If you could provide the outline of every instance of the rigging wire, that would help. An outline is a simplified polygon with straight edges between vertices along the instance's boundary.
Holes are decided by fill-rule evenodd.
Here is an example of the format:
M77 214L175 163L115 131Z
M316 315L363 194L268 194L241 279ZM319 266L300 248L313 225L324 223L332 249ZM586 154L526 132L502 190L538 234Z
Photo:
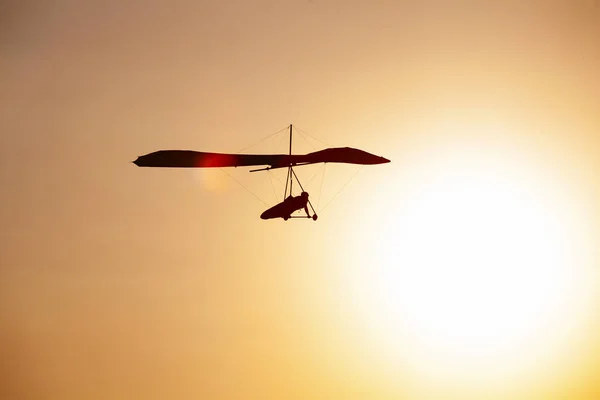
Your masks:
M296 127L296 125L294 125L295 130L299 131L303 133L314 140L329 147L335 147L330 144L323 141L311 135L307 132L301 129Z
M266 170L269 174L271 176L276 179L280 184L281 182L281 185L284 185L284 182L278 177L270 170Z
M317 150L315 146L308 140L307 141L306 135L321 143L327 146L331 147L330 145L316 138L309 134L305 131L301 129L297 128L296 132L300 134L301 137L308 145L313 151ZM323 182L325 173L325 167L327 163L324 162L321 182L321 186L319 192L317 202L317 209L319 209L319 205L321 201L322 195ZM316 175L316 174L312 176L307 185L308 185Z
M334 199L339 195L354 178L360 171L364 166L365 165L361 165L356 171L350 178L333 197L329 201L319 212L321 212L325 210L329 204L331 204Z
M270 184L271 182L271 188L272 186L274 196L277 202L278 197L276 192L274 183L273 182L273 173L272 175L271 171L267 171L269 176Z
M277 135L288 129L289 125L273 133L266 136L254 143L235 152L238 154L246 150L256 146ZM224 169L220 168L219 169L233 180L267 207L270 205L260 198L260 197L232 175L227 172ZM281 143L283 139L280 139L280 145ZM274 192L275 190L272 184Z
M237 151L236 153L240 153L259 144L260 144L269 139L279 134L283 131L288 129L289 127L289 125L269 135L264 137L258 141L242 149Z
M319 198L317 204L317 209L321 210L320 209L319 207L322 197L323 186L324 184L325 172L327 163L324 163L322 176L320 188L319 193Z
M280 151L280 149L284 143L284 139L288 137L287 135L282 135L284 134L280 135L279 141L277 146L275 150L275 152L277 155Z
M304 135L306 135L301 131L299 129L297 133L299 133L301 138L306 142L313 151L317 149L306 139Z
M263 200L257 195L253 192L247 187L243 184L237 179L227 172L222 168L219 168L220 170L236 182L257 199L266 206L268 207L270 205Z
M290 167L289 171L290 173L290 180L292 179L291 175L293 174L294 178L295 177L298 184L303 192L305 191L305 190L299 180L294 170ZM314 214L316 214L315 208L313 206L310 200L308 200L308 204L309 204Z

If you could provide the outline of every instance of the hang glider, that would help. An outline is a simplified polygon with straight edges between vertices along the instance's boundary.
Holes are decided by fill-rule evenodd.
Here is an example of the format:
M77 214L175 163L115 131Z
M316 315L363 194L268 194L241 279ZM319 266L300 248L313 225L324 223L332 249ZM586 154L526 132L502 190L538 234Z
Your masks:
M330 148L306 154L298 155L292 154L292 124L289 128L289 154L235 154L204 152L185 150L160 150L138 157L133 163L140 167L177 168L214 168L235 167L266 166L263 168L251 170L250 172L263 171L280 168L288 168L284 201L271 208L261 215L262 219L281 218L285 220L292 218L291 213L304 208L308 218L317 219L316 213L294 171L294 167L320 163L340 163L364 165L372 165L390 163L388 159L357 149L348 147ZM302 190L302 196L294 197L292 193L292 186L294 177ZM311 206L313 213L311 217L306 206Z

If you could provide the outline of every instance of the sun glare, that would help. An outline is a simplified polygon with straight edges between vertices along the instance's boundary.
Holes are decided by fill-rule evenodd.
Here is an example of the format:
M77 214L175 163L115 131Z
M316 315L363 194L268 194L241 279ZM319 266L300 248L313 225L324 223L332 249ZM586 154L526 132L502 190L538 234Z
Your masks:
M374 345L388 361L397 362L415 374L415 381L482 389L518 387L521 381L547 377L564 358L567 345L571 342L588 304L582 252L577 249L581 231L576 207L570 200L568 190L547 175L536 173L534 166L515 157L481 155L470 150L460 149L445 157L428 159L405 175L412 183L402 189L401 201L379 207L384 216L364 224L368 227L360 240L361 255L355 258L356 274L351 291L353 304Z
M204 189L211 192L221 192L227 189L229 185L228 177L226 176L224 172L218 169L198 169L193 171L196 178L201 184Z

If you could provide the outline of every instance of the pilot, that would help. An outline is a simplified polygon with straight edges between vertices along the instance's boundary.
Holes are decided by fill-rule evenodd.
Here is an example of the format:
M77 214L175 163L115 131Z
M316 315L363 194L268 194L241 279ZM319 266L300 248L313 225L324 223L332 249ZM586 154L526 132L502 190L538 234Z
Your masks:
M290 196L285 199L285 203L289 206L290 214L294 212L303 208L306 213L308 217L311 217L308 209L308 200L309 194L303 191L300 196Z

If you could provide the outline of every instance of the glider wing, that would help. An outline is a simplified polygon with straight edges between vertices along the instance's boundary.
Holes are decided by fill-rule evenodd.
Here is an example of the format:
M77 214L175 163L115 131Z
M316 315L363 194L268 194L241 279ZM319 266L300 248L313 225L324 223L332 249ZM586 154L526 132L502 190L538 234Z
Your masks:
M138 157L134 162L137 166L144 167L188 168L208 168L271 165L276 165L288 155L263 155L241 154L232 154L201 152L186 150L161 150Z
M259 166L266 165L271 167L267 169L319 163L343 163L369 165L386 163L391 161L383 157L377 156L361 150L346 147L344 148L330 148L303 155L267 154L233 154L201 152L186 150L161 150L138 157L134 162L138 167L193 168L230 167L251 166Z

